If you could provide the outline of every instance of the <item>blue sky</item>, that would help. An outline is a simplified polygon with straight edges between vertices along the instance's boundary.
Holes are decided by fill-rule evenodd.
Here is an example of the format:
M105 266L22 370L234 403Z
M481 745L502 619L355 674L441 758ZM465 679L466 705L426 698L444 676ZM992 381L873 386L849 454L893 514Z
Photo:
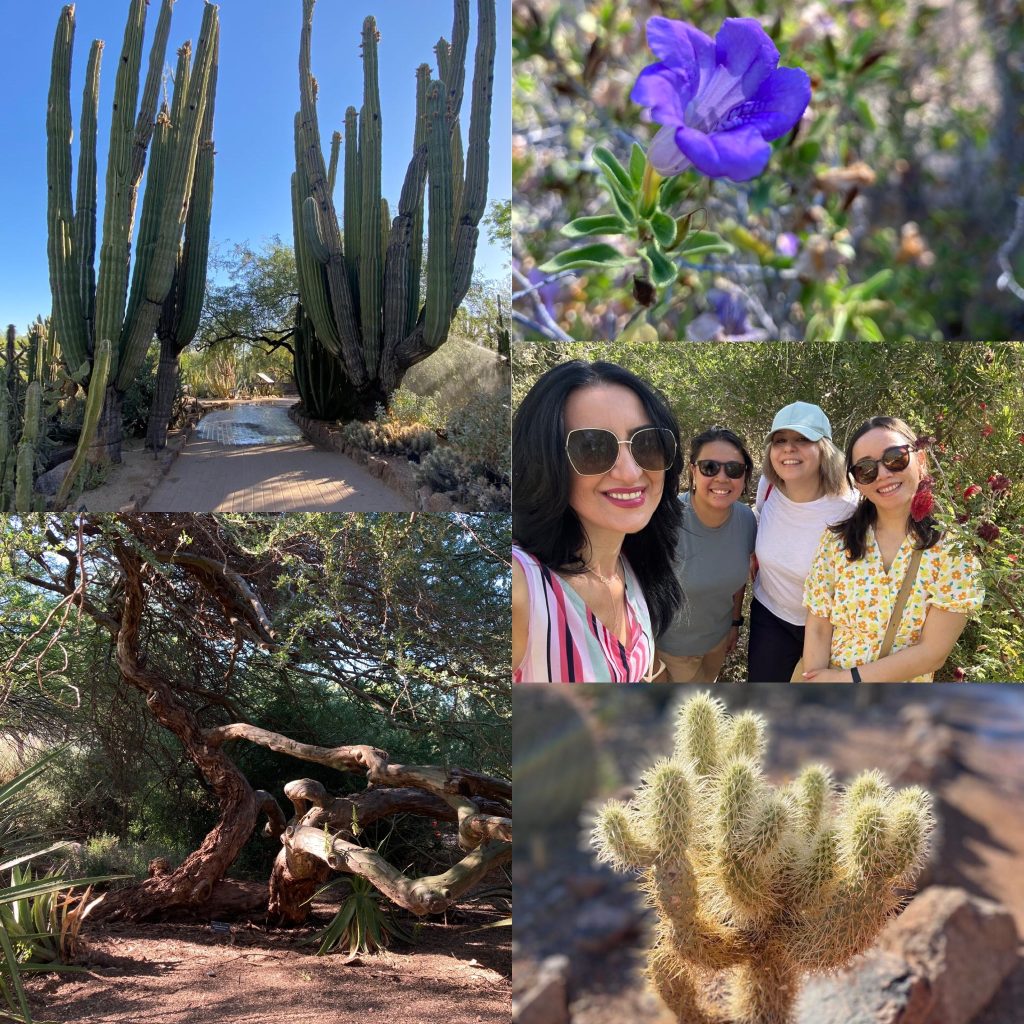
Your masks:
M298 48L302 17L302 0L222 0L220 7L221 40L215 123L216 164L211 238L214 245L247 241L256 246L276 233L291 244L290 174L293 169L293 118L298 106ZM46 247L46 110L53 37L63 3L58 0L0 0L0 20L7 43L0 73L0 325L14 322L20 334L36 314L49 314L50 300ZM319 84L318 111L322 138L327 145L333 130L342 128L347 105L360 106L362 94L361 29L364 16L374 14L380 34L379 60L383 131L383 191L394 210L411 151L415 105L415 69L421 63L429 63L436 78L434 47L439 37L451 37L451 0L318 0L313 19L313 72ZM77 175L77 135L85 68L92 39L106 40L101 70L98 151L101 225L110 107L129 0L77 0L71 95L75 134L73 150ZM497 0L497 44L488 201L511 197L510 136L510 0ZM176 0L166 60L171 68L182 41L197 38L204 0ZM482 227L476 271L491 279L507 278L507 253L489 243ZM473 0L462 130L467 135L476 27L476 4ZM151 0L147 17L147 40L143 55L143 76L160 6Z

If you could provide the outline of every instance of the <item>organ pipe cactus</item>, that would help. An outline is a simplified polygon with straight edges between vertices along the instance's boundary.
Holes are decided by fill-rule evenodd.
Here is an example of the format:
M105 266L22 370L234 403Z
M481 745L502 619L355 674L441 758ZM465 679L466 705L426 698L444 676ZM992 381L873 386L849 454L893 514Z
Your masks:
M214 158L213 121L217 74L216 56L211 69L191 196L189 201L183 241L177 254L172 285L164 302L157 328L160 350L156 386L148 423L147 444L156 451L165 447L167 430L177 387L180 355L195 336L199 323L205 290L213 191ZM187 43L180 51L176 77L175 108L167 119L165 106L158 121L151 175L168 160L172 152L171 135L183 116L178 102L185 92L180 83L188 80L190 48Z
M453 317L468 290L486 196L495 39L495 0L478 0L478 25L467 154L463 162L459 119L463 95L469 26L469 0L455 0L452 42L441 39L436 46L439 78L432 81L430 67L421 65L416 74L417 120L412 153L394 219L381 193L382 117L378 85L377 30L373 17L365 18L362 37L364 82L362 110L349 107L345 116L342 222L331 198L338 170L340 141L335 135L329 168L324 160L316 111L316 85L311 70L310 51L314 0L303 0L304 19L300 45L300 108L295 121L296 169L292 179L293 221L303 330L296 332L296 378L306 413L318 418L370 418L377 404L385 404L407 370L445 342ZM420 304L425 191L428 206L426 292ZM315 364L333 363L312 373Z
M593 838L599 857L622 871L635 871L658 919L646 974L664 1001L684 1024L729 1020L735 1024L791 1024L802 975L837 969L868 946L901 901L899 887L909 885L921 867L933 823L931 795L917 786L895 792L878 771L863 772L845 789L836 788L826 767L811 764L787 785L776 788L763 777L760 761L764 745L765 720L750 711L731 719L719 701L703 695L687 700L679 712L674 753L648 769L630 802L609 801L600 811ZM703 997L711 974L726 974L727 1006L708 1006Z
M110 368L96 440L89 453L89 460L120 459L122 395L139 371L174 281L186 209L191 205L199 140L208 104L218 41L217 6L206 4L195 59L189 73L176 83L174 103L182 113L179 122L171 127L159 172L148 179L134 269L129 293L130 250L137 197L154 128L173 0L162 0L141 100L138 96L147 0L131 0L116 81L107 165L105 201L97 274L94 264L96 241L96 129L102 41L95 41L90 52L80 120L81 137L76 202L72 204L70 79L74 29L74 5L63 8L55 35L47 118L48 246L54 325L70 373L83 364L92 366L100 339L111 342Z

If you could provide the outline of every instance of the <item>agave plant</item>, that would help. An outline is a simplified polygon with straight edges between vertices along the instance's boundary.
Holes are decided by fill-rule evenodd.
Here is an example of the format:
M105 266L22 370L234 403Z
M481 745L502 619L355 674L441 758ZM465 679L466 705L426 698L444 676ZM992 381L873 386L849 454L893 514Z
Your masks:
M322 956L340 947L347 947L349 957L362 953L372 953L387 946L393 937L413 942L413 935L396 920L392 914L382 908L376 891L370 882L360 876L351 876L333 881L319 890L313 898L340 884L348 886L350 891L338 912L326 928L317 938L321 942L316 955Z
M11 885L0 884L0 1019L13 1021L17 1024L32 1024L32 1017L20 976L27 970L73 969L57 962L72 953L84 917L99 900L89 901L92 885L120 875L65 880L57 873L34 879L31 871L22 866L33 860L66 848L67 842L46 843L41 836L26 835L20 828L16 811L28 788L66 748L58 748L0 787L0 879L7 870L11 872ZM89 886L81 900L73 895L73 889ZM48 962L40 962L50 949L58 954Z

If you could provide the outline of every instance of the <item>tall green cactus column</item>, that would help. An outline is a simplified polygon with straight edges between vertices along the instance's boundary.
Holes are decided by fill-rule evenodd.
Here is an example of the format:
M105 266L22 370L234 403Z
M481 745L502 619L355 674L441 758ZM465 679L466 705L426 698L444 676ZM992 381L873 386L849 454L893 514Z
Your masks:
M332 200L337 153L328 172L321 146L310 54L314 0L303 0L304 17L299 56L300 110L296 118L296 170L293 176L293 217L302 329L296 332L296 377L305 413L318 418L370 418L377 404L386 403L408 369L446 341L451 322L469 287L479 230L486 200L495 44L495 0L477 0L478 25L467 154L463 162L459 121L465 81L469 26L469 0L455 0L451 44L441 38L437 47L439 79L432 81L429 67L421 64L416 73L417 121L411 156L394 219L381 192L382 117L378 82L378 32L373 17L365 19L362 36L364 84L361 110L349 107L345 117L342 221ZM424 196L428 196L426 294L420 305ZM334 364L312 373L314 365L326 361Z
M71 374L85 370L88 388L105 388L103 407L89 454L90 461L120 460L122 397L141 367L173 283L186 211L192 202L200 134L211 93L218 33L217 6L205 5L195 60L189 74L176 83L173 104L183 111L168 140L160 169L147 182L133 271L129 259L137 198L154 129L173 0L162 0L140 102L139 89L147 0L131 0L117 74L107 162L105 200L98 275L94 271L96 233L96 130L101 42L92 44L83 97L77 207L72 204L70 79L74 29L74 5L64 7L55 34L47 122L48 248L54 324ZM108 380L100 381L91 374L99 339L111 342Z

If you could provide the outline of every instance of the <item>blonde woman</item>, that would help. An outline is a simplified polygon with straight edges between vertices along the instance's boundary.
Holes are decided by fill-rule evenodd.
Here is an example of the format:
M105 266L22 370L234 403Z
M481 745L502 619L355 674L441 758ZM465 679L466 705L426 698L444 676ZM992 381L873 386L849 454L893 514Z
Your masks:
M857 505L857 496L847 482L844 455L833 445L831 423L821 407L799 400L779 410L773 421L762 459L762 471L755 506L759 519L755 552L758 566L751 605L747 679L752 682L788 682L803 652L807 612L803 605L804 585L820 538L826 527L847 518Z

